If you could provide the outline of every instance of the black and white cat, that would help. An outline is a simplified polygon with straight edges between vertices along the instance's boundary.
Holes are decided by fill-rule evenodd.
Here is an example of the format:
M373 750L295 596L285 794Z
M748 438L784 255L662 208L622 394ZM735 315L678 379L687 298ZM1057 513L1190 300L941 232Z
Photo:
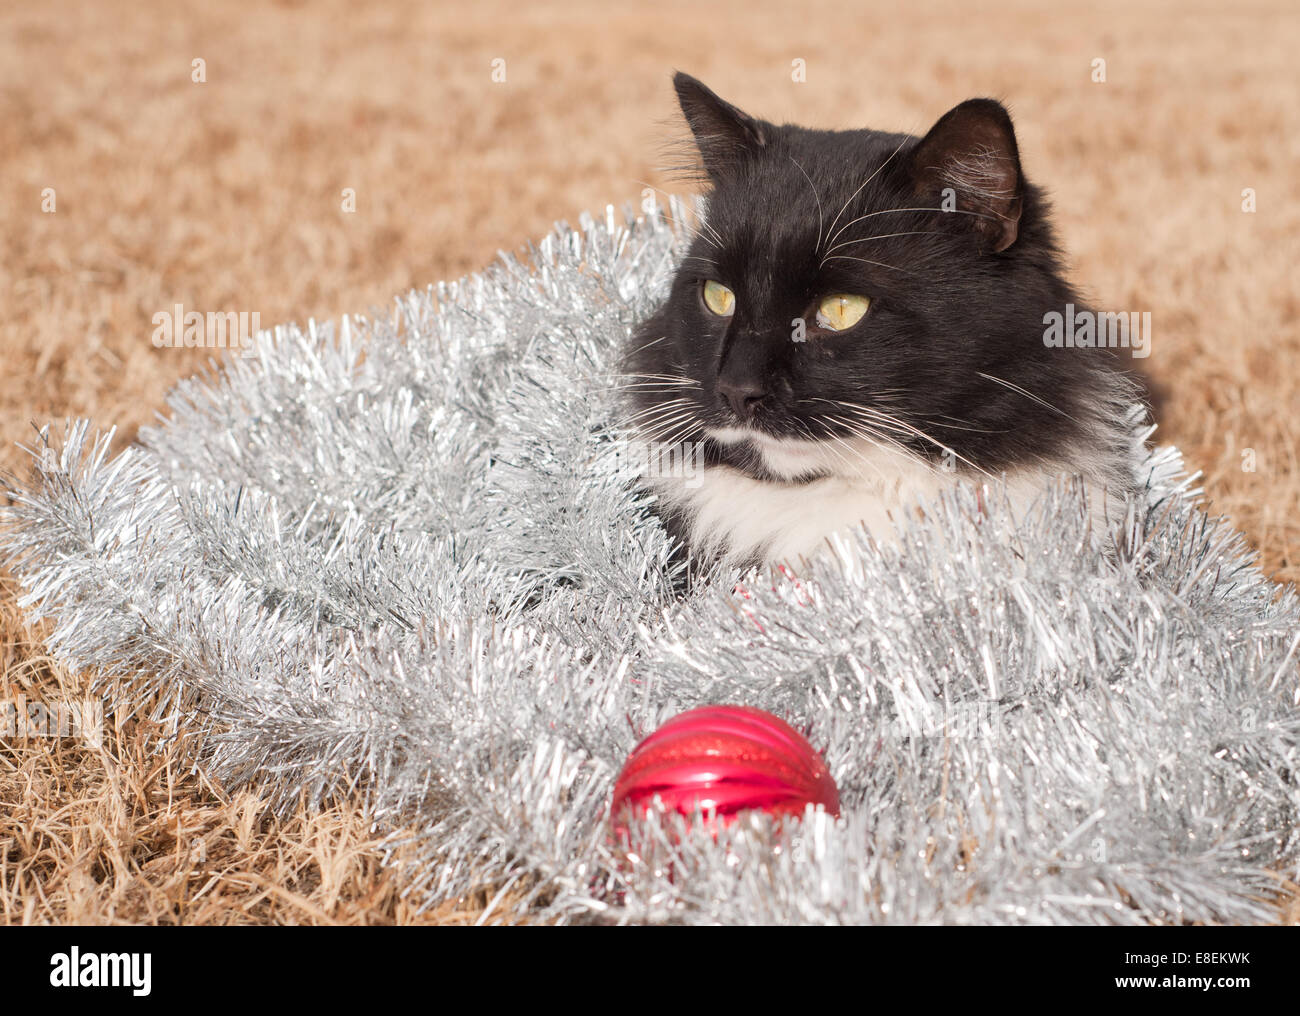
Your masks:
M869 130L829 131L776 125L750 117L681 72L673 80L710 186L704 220L679 266L667 301L634 335L626 360L636 424L643 440L702 448L702 475L648 477L666 522L693 555L745 564L790 561L818 552L832 533L863 523L877 539L890 539L892 518L953 483L1004 480L1013 505L1027 505L1060 475L1079 475L1088 486L1094 514L1133 487L1128 413L1141 394L1110 349L1050 348L1044 341L1044 314L1084 303L1064 278L1043 195L1022 174L1012 122L1003 106L989 98L966 101L943 116L924 138Z

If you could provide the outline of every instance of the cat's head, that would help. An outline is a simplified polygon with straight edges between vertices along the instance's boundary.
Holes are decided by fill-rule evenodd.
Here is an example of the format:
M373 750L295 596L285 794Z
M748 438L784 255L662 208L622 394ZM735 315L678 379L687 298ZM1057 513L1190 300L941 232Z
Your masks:
M663 309L638 332L630 359L642 432L663 441L705 441L715 457L760 478L801 479L834 471L846 448L867 442L915 457L999 469L1025 458L1051 458L1054 443L1068 439L1071 415L1088 410L1085 376L1092 367L1043 345L1044 314L1074 298L1059 269L1045 203L1023 174L1013 124L1002 104L988 98L965 101L944 115L924 137L867 130L829 131L768 123L748 115L680 72L674 83L709 185L705 218L682 261Z

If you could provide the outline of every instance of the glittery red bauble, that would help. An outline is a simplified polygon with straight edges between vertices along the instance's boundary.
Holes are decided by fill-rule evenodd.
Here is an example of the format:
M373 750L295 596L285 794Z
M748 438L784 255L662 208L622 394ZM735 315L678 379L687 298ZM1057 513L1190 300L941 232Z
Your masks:
M677 715L642 741L631 753L616 781L611 814L617 816L630 809L635 815L645 815L657 796L666 810L691 815L695 809L712 810L724 822L730 822L740 810L759 809L773 815L802 815L808 804L819 805L832 815L839 816L838 790L822 758L803 736L775 715L754 708L738 706L706 706Z

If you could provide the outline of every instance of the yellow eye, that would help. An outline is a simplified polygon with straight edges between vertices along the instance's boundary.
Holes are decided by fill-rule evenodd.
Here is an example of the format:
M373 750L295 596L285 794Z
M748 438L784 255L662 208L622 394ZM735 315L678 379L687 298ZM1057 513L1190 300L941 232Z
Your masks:
M705 304L714 314L725 317L731 316L734 312L735 306L735 297L732 291L716 281L710 280L705 282L703 289L703 296Z
M842 331L850 328L863 318L871 303L869 298L857 295L837 294L823 299L819 305L816 316L817 325L833 331Z

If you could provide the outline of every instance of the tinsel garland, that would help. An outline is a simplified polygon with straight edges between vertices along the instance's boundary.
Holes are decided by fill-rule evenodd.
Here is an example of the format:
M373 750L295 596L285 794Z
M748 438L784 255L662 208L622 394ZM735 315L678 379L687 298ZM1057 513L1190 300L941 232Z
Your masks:
M52 618L51 650L123 690L118 711L157 699L156 716L191 739L197 765L228 787L256 782L279 808L352 791L382 828L401 829L406 885L425 904L493 887L490 913L564 921L1010 923L1260 922L1276 919L1272 900L1297 860L1300 611L1294 593L1264 579L1238 533L1203 514L1175 450L1148 451L1135 428L1133 464L1147 491L1117 538L1089 529L1083 491L1063 483L1018 527L993 490L959 489L900 522L896 543L851 534L822 560L771 572L712 574L682 595L668 539L627 470L619 355L632 328L664 297L690 211L674 203L671 213L561 225L523 259L506 256L483 274L402 297L392 318L278 328L212 376L181 382L169 396L170 418L116 457L83 420L36 447L34 480L14 482L2 545L33 616ZM610 836L607 809L615 774L636 742L675 712L706 703L748 704L778 713L822 748L840 790L843 814L778 825L755 813L722 831L677 817L646 821L631 853Z

